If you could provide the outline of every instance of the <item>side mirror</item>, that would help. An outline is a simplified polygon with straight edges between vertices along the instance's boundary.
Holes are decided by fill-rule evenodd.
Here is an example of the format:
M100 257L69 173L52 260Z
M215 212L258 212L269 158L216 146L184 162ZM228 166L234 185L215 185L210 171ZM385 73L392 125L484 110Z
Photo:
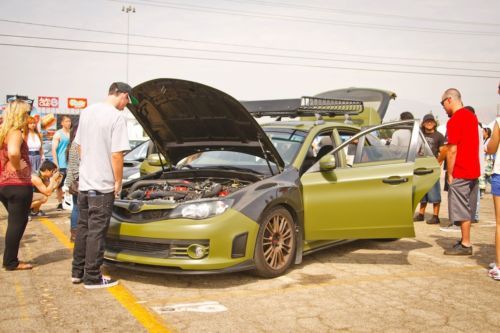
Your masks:
M165 163L167 162L165 158L162 155L162 160L160 160L159 155L155 153L156 154L152 154L148 155L147 159L147 163L152 166L161 166L162 164L161 162Z
M331 154L327 154L320 159L319 163L319 167L321 172L326 172L334 170L336 167L336 161L335 157Z

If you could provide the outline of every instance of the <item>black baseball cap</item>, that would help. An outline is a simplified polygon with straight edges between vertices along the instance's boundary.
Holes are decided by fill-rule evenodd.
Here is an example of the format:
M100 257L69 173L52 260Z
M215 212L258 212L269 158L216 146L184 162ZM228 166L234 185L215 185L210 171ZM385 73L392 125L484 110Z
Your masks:
M434 116L431 114L426 114L423 118L423 122L429 121L430 120L436 122Z
M110 87L110 91L127 93L129 96L129 100L130 104L134 105L138 105L139 103L137 99L132 95L132 88L129 84L122 82L113 82Z

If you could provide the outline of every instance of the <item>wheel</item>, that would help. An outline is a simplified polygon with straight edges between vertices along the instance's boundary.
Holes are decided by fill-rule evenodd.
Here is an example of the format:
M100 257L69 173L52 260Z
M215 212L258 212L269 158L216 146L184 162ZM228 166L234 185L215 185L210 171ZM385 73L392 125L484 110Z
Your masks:
M282 207L276 207L265 213L260 221L260 226L256 244L255 255L256 274L262 277L269 278L275 277L284 273L291 264L294 258L296 247L296 238L295 225L292 217L288 210Z

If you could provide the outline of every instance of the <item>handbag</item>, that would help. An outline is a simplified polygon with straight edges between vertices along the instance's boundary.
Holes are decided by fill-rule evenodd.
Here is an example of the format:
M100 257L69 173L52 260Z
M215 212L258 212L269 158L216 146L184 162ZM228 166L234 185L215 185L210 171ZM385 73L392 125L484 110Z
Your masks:
M70 185L68 189L68 192L73 195L78 195L79 180L78 178L74 180L73 180Z

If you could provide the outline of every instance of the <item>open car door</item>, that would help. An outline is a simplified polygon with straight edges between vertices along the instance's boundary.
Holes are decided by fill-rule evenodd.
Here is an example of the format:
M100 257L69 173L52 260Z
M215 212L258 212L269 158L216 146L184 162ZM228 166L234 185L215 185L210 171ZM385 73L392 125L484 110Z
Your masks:
M304 209L305 240L355 239L366 238L397 238L414 236L413 215L415 198L419 196L418 200L428 191L439 177L439 166L426 142L421 139L418 121L411 120L384 124L373 127L363 131L335 147L331 153L323 157L301 177L303 189ZM379 139L383 136L389 137L396 131L408 140L396 145L387 145ZM416 170L415 158L419 154L423 155Z

